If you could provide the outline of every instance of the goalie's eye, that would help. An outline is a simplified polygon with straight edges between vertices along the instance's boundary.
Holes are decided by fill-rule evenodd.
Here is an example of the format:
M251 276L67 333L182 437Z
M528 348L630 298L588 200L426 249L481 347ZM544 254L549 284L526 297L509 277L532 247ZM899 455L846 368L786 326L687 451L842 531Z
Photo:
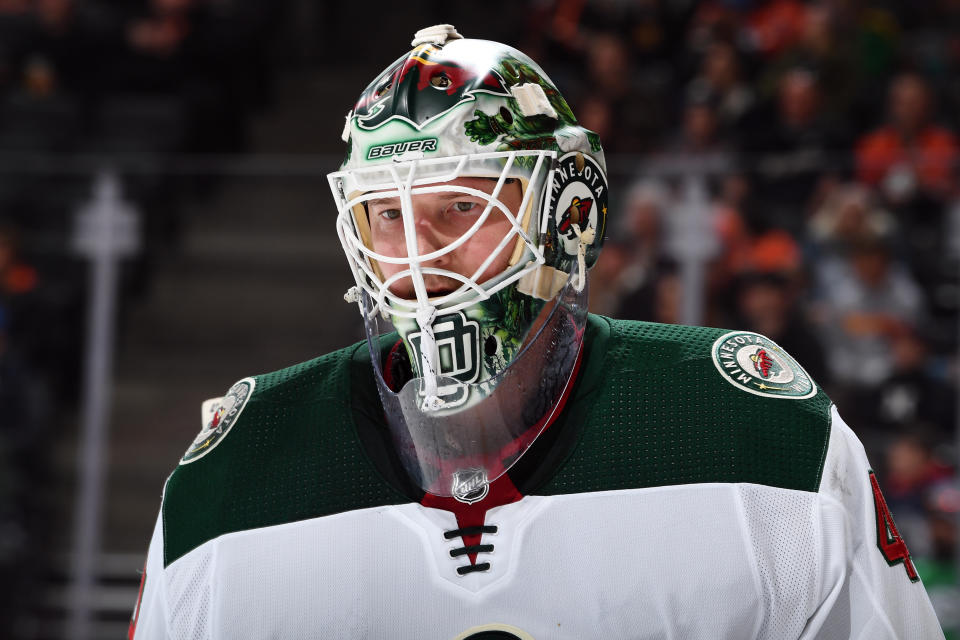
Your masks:
M378 216L386 220L396 220L401 218L401 213L400 209L385 209L378 212Z
M467 201L456 201L451 206L453 210L459 213L467 213L472 212L480 207L475 202Z

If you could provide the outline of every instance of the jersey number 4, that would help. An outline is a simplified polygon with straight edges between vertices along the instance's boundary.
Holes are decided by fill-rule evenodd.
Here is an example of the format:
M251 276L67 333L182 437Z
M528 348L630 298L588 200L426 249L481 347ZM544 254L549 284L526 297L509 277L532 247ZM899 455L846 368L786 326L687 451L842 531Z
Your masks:
M899 534L881 491L874 473L870 471L869 476L874 498L877 527L877 541L880 551L890 566L902 563L910 580L914 582L919 581L919 577L913 564L905 542Z

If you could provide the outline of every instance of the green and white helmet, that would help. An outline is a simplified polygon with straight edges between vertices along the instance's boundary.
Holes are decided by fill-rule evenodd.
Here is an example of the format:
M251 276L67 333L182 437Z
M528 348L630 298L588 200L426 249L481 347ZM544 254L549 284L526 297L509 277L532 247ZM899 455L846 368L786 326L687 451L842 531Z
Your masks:
M523 453L560 405L579 358L586 312L585 271L596 261L605 234L608 191L604 158L597 134L580 127L563 97L539 66L517 49L494 42L462 38L450 24L418 31L411 50L383 71L364 91L346 119L343 135L348 151L341 170L327 176L338 208L337 230L356 282L346 297L359 302L370 342L381 395L398 449L412 476L430 493L459 497L486 487ZM471 215L458 218L459 230L441 247L426 244L415 210L418 198L439 194L451 201L461 196ZM451 258L485 232L490 251L465 274L451 267ZM403 346L384 362L379 350L380 317L391 321ZM392 241L385 243L379 217L370 215L381 202L391 202ZM503 201L518 182L522 193L515 211ZM504 232L491 241L488 232L494 222Z

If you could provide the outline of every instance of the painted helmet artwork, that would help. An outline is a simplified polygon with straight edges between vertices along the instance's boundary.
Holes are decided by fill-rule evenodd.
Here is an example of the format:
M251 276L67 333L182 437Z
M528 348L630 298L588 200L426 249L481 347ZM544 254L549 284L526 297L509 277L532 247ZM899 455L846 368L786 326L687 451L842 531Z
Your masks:
M356 282L345 297L359 303L368 336L377 383L397 449L410 475L429 493L458 497L453 488L468 470L483 485L501 475L527 449L561 405L575 374L586 321L586 272L597 259L605 234L608 192L605 163L598 135L579 126L565 99L536 63L514 48L495 42L462 38L450 24L417 31L409 51L376 76L347 115L343 135L348 150L341 169L327 176L338 208L337 230ZM394 331L395 347L384 357L381 336Z

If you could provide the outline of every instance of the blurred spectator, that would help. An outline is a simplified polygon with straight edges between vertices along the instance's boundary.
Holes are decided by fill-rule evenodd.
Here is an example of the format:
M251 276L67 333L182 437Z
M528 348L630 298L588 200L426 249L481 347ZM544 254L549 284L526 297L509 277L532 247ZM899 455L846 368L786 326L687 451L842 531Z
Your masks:
M169 58L183 51L184 47L189 46L188 38L197 28L196 22L202 9L200 4L195 0L149 0L149 12L130 21L126 27L126 38L131 50L145 56L157 58Z
M687 96L682 115L682 121L679 134L668 148L673 154L685 156L690 162L708 164L714 171L728 169L732 162L732 153L721 137L717 109L717 101L711 93L694 89Z
M654 322L669 324L678 324L682 321L683 298L683 284L678 268L670 263L664 263L659 267L656 279L653 284L652 305L646 315Z
M662 183L652 180L641 180L633 185L629 190L620 228L620 233L630 251L630 266L638 274L631 279L639 283L646 280L649 273L660 257L663 250L663 232L664 218L668 213L670 194Z
M650 169L671 176L684 176L710 181L717 175L730 170L734 163L733 151L720 135L716 101L710 93L694 86L687 94L680 116L680 126L669 135L664 137L663 151L653 156Z
M614 120L615 116L609 102L600 96L588 96L577 105L577 113L579 122L582 126L599 135L601 140L607 140L615 135L615 128L617 124Z
M635 69L626 40L615 33L598 33L592 37L585 53L587 86L580 86L581 102L589 104L586 122L595 124L598 119L603 119L610 134L604 141L604 146L614 151L633 151L648 145L659 133L665 119L661 100L653 100L644 95L642 83L644 74Z
M823 327L831 376L850 385L874 388L892 375L894 370L892 343L894 339L908 331L920 321L924 310L923 295L903 264L894 261L888 244L879 237L865 237L849 246L844 260L836 265L830 264L817 271L820 299L824 306Z
M803 226L805 207L823 180L835 170L837 153L847 147L843 130L823 109L822 94L817 77L807 69L795 68L784 74L779 84L776 103L762 108L751 117L750 132L744 139L743 149L747 153L749 165L757 171L756 188L758 198L763 202L770 223L797 234Z
M680 323L682 315L682 282L678 266L675 261L665 257L655 263L641 286L631 291L621 290L621 295L612 315L618 318L673 324Z
M40 97L66 92L77 94L88 93L96 84L96 73L99 68L103 42L110 24L109 19L94 5L67 0L36 0L34 10L18 51L18 61L22 75L22 86L31 96Z
M687 95L712 95L717 104L716 111L718 121L725 134L736 130L742 119L754 105L755 99L752 87L744 81L742 65L738 52L733 44L723 41L712 42L702 58L700 72L687 87Z
M950 438L955 422L955 392L950 383L933 367L929 352L929 346L918 331L908 330L894 336L891 340L893 373L876 391L868 406L876 411L876 418L870 421L877 427L891 430L902 429L904 425L919 423L927 424L936 429L937 437Z
M110 37L110 55L106 56L101 74L106 87L113 92L154 96L165 95L181 102L188 115L187 140L191 151L241 150L244 143L243 119L248 108L262 100L260 93L266 86L261 31L270 24L264 18L265 11L260 3L240 4L209 3L198 0L148 0L144 5L118 19Z
M742 15L740 9L745 4L749 4L750 0L745 3L717 1L700 2L695 3L686 33L686 49L698 56L703 55L708 49L712 43L721 40L736 42L746 39L741 37L742 25Z
M591 81L591 88L595 94L609 101L613 102L624 98L629 92L630 88L632 65L628 49L625 41L614 33L602 33L595 36L586 52L588 69Z
M38 280L37 270L32 266L24 262L19 254L19 234L14 226L0 222L0 301L13 299L29 294L37 288Z
M829 383L824 351L819 339L800 305L800 252L794 241L785 233L773 231L755 240L748 259L734 281L736 307L731 325L758 332L770 338L790 353L803 354L803 366L821 386Z
M751 11L746 22L750 39L757 50L767 56L775 55L797 43L803 35L808 7L798 0L767 0L756 2L758 6Z
M718 241L719 252L712 261L708 277L713 297L723 296L726 289L730 287L736 274L744 269L746 264L751 258L753 238L750 225L744 214L753 206L751 198L751 187L746 178L739 174L724 176L719 187L720 191L714 203L714 217L712 223L712 229Z
M857 43L855 38L843 38L834 22L834 12L826 5L811 4L806 9L802 33L797 43L786 50L771 63L761 79L761 90L766 98L775 94L783 74L791 69L806 68L816 74L823 97L825 111L835 118L849 112L859 92L860 75L856 66L856 49Z
M17 228L11 224L0 221L0 305L7 311L6 331L15 345L17 360L29 364L29 368L56 389L59 401L68 407L80 389L76 382L80 358L80 334L83 324L77 321L79 291L71 285L67 274L60 274L61 283L48 282L35 266L26 260L20 253L20 235Z
M885 472L882 479L885 497L900 532L911 546L911 550L918 555L929 555L931 542L926 524L928 495L933 488L951 477L953 471L934 455L929 438L920 426L913 425L912 429L894 440L887 448L885 459Z
M821 207L814 213L809 222L808 231L811 240L817 248L817 259L834 258L839 250L860 238L867 237L892 237L895 229L895 221L890 214L878 206L872 191L866 186L854 183L844 183L836 186L829 191Z
M897 3L888 3L884 6L862 0L830 0L829 4L834 21L845 40L856 43L859 48L857 72L861 77L869 80L884 79L889 72L897 57L900 44L901 26L891 9ZM913 14L915 7L911 7L908 11Z
M946 640L960 640L960 581L958 577L956 558L958 543L957 517L960 512L960 485L954 480L937 483L928 493L926 502L927 512L927 527L930 545L926 553L914 553L914 561L944 631Z
M737 283L738 319L734 325L766 335L790 353L802 354L804 368L821 386L829 383L823 348L799 306L789 280L785 275L776 272L768 273L742 273Z
M589 312L597 314L611 316L615 316L623 294L623 277L628 265L629 247L622 242L613 239L605 242L602 256L590 271Z
M617 252L620 265L616 280L617 305L613 307L613 313L622 317L641 318L650 318L654 283L663 253L664 233L663 226L670 195L661 183L651 180L643 180L634 184L629 191L617 235L621 238Z
M890 84L888 103L888 124L862 137L856 146L857 176L868 184L880 186L890 202L902 204L922 195L938 201L950 195L953 184L954 166L957 159L957 142L952 132L932 122L933 108L931 92L927 83L920 75L908 73L897 76Z

